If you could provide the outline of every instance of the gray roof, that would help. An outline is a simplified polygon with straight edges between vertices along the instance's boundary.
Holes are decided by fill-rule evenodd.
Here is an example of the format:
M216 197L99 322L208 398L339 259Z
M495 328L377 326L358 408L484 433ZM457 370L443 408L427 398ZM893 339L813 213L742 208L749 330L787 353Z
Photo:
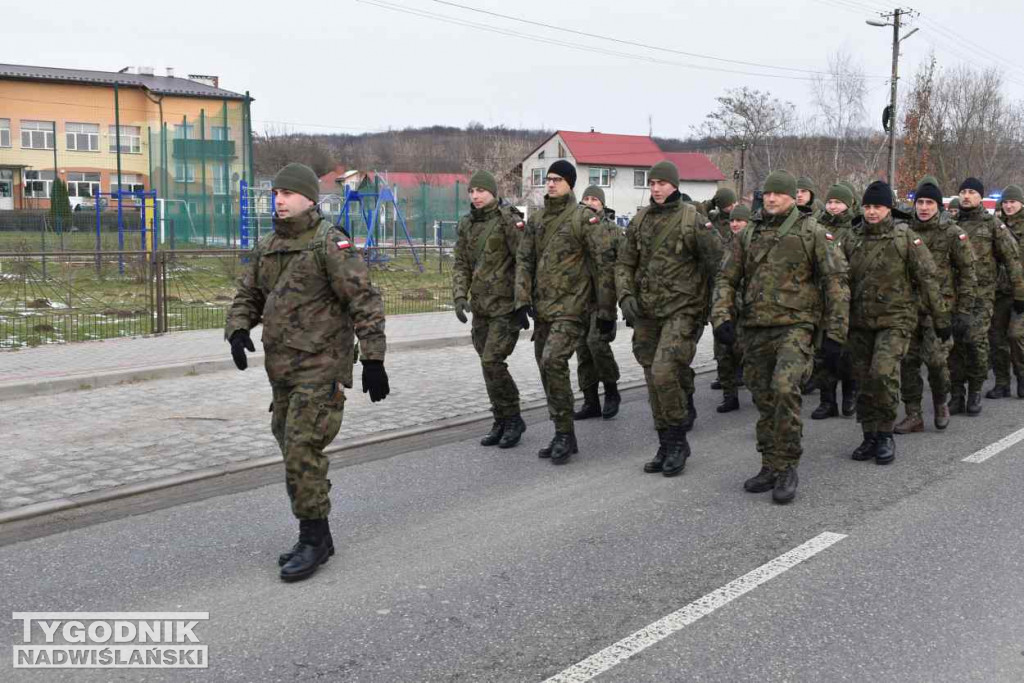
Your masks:
M93 85L113 86L115 83L121 86L144 88L156 94L190 97L201 97L221 99L244 100L244 95L184 78L112 72L4 64L0 64L0 80L9 79L74 83Z

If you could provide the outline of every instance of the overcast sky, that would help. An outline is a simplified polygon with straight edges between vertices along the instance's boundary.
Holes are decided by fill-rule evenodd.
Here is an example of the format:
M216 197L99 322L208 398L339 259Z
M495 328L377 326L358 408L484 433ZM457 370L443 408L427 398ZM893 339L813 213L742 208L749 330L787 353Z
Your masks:
M646 134L650 114L655 135L686 137L714 106L714 98L727 88L745 86L766 90L795 103L803 116L813 113L808 77L826 68L828 55L841 47L853 53L868 75L870 119L877 122L888 95L892 29L868 27L863 21L885 10L879 0L793 0L788 3L718 0L602 0L559 2L551 0L451 0L459 5L623 41L618 43L505 19L429 0L296 0L268 5L253 2L179 0L169 3L126 3L47 0L43 2L4 2L0 62L115 71L127 65L172 66L178 73L219 74L223 88L252 94L254 127L316 132L355 132L437 124L464 126L472 120L491 125ZM931 0L910 6L921 13L909 25L921 29L902 44L901 74L909 77L933 49L941 65L950 69L969 59L976 65L1005 68L1008 96L1024 100L1024 64L1019 59L1024 30L1024 10L1019 0ZM414 12L451 18L443 22ZM690 57L677 51L717 58Z

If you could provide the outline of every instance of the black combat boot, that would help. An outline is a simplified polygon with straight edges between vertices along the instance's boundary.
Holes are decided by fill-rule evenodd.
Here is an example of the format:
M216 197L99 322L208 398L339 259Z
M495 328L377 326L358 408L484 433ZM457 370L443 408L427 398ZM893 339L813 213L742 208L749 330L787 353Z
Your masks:
M951 415L963 414L966 409L966 403L964 394L954 392L951 397L948 403L949 411ZM959 391L963 391L962 386Z
M969 416L978 416L982 411L981 391L969 391L968 394L966 408L966 414Z
M759 493L768 491L774 488L777 473L769 467L763 465L757 475L748 479L744 483L744 490L751 493Z
M838 407L836 403L836 383L830 383L822 386L820 392L820 404L812 413L811 417L815 420L827 419L838 415Z
M736 381L737 387L744 387L745 383L743 377L743 370L741 365L737 370L737 376L736 374L737 382Z
M1019 399L1024 399L1024 376L1016 376L1016 394Z
M683 429L687 432L692 430L694 424L697 417L697 413L694 405L693 394L688 394L687 399L687 403L688 413L682 424Z
M854 380L844 380L842 384L842 407L841 412L844 417L850 417L854 415L856 410L856 404L858 392L857 382Z
M985 394L985 397L989 399L993 399L1010 398L1011 392L1009 384L1005 385L997 384Z
M791 465L777 474L772 492L772 499L774 503L781 504L786 504L792 501L795 497L798 481L797 469L795 465Z
M720 390L723 388L720 379L716 377L716 379L711 383L710 388L714 390Z
M578 411L574 412L573 417L574 420L583 420L596 417L600 417L602 412L597 384L589 387L584 390L584 402Z
M877 441L875 453L875 462L879 465L886 465L892 463L896 454L896 445L892 432L879 432L877 435Z
M851 455L852 460L863 461L869 460L875 457L878 438L878 434L874 432L865 432L863 436L863 442L855 449Z
M667 450L666 441L667 429L658 429L659 447L656 454L652 460L644 464L643 469L644 473L657 473L662 472Z
M610 419L616 416L619 410L621 399L616 382L607 382L603 384L605 388L604 405L602 412L602 416L605 420Z
M730 394L724 394L722 400L716 408L716 412L721 413L725 413L738 410L740 406L737 394L734 393Z
M550 458L552 463L558 465L566 463L569 459L571 455L578 453L578 446L574 432L571 431L567 432L556 432L556 433L549 447L551 453Z
M480 444L483 446L493 446L499 444L500 441L505 429L505 421L502 419L495 419L489 432L481 439Z
M817 387L817 385L813 378L808 380L808 381L801 385L801 395L808 395L814 392Z
M513 447L518 444L523 434L526 430L525 423L519 414L505 420L505 424L504 431L498 444L499 448L505 449Z
M290 559L280 570L280 577L283 581L290 582L305 579L312 575L320 565L326 563L330 556L330 549L326 540L326 530L327 526L325 518L313 520L300 520L300 533L299 540Z
M280 554L278 560L279 566L283 567L299 549L303 542L300 540L288 551ZM329 527L328 519L323 519L325 537L328 548L328 555L333 556L335 552L332 536Z
M686 437L686 431L680 426L673 426L666 429L665 444L665 458L662 465L662 474L668 478L682 473L687 459L691 453Z

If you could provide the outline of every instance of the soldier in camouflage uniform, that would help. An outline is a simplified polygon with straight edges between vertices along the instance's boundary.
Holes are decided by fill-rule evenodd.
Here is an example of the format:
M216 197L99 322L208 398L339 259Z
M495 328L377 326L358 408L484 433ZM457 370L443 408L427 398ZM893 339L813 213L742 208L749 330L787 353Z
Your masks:
M957 223L967 235L975 256L975 268L977 287L969 344L957 341L949 358L952 398L949 406L951 414L966 413L971 416L981 414L981 390L989 371L989 355L988 332L992 318L995 299L998 266L1005 268L1014 300L1024 301L1024 277L1018 247L1012 233L994 216L988 213L982 204L984 187L978 179L971 177L962 182L959 194L960 206ZM968 384L966 402L964 395L964 383Z
M663 161L653 166L648 175L652 201L631 220L619 251L615 272L616 289L624 316L633 329L633 352L638 363L643 367L655 426L659 435L660 446L654 459L644 465L644 472L674 476L682 472L691 451L686 439L687 393L682 381L688 376L707 310L709 276L717 272L722 253L719 240L699 216L695 207L680 198L678 170L671 162Z
M838 416L840 412L837 390L841 381L842 387L842 415L848 417L854 414L857 395L857 382L853 377L850 353L848 347L844 347L841 354L837 372L833 373L825 365L823 352L820 348L815 352L814 367L815 383L820 393L820 404L811 414L812 419L817 420ZM846 185L836 184L829 188L823 210L818 222L842 244L852 236L854 216L853 207L858 205L854 197Z
M568 363L583 333L584 319L596 307L598 332L608 336L615 325L614 259L615 251L606 231L594 229L602 220L590 207L578 204L572 191L576 178L576 169L568 161L560 160L552 164L547 173L544 208L531 214L517 254L515 301L518 315L522 318L530 308L535 312L536 327L533 339L535 354L556 432L549 446L539 451L538 456L551 459L554 464L564 464L578 449L573 423L574 400Z
M763 186L764 208L733 244L717 278L712 319L717 341L729 345L736 343L738 337L742 348L745 380L761 415L756 428L757 446L762 458L762 470L743 484L747 492L773 491L773 501L784 505L795 497L798 480L796 471L802 451L801 397L800 386L811 372L814 330L823 320L827 326L822 343L829 365L835 367L847 335L849 296L846 262L832 235L796 206L797 184L794 176L782 170L770 173ZM734 309L741 325L737 334Z
M807 176L800 176L797 181L797 205L809 209L813 218L818 219L824 211L824 204L817 198L818 193L816 185L813 179Z
M717 188L715 195L710 199L703 202L697 202L695 205L702 214L707 217L706 225L719 239L724 252L732 240L731 219L731 212L737 201L736 193L730 188ZM716 378L711 384L712 389L719 390L723 388L721 373L721 357L724 352L725 347L716 343L713 348L715 361L717 366ZM713 295L714 283L714 275L712 275L708 290L709 299Z
M959 211L960 205L959 197L953 197L950 201L945 210L954 221L956 221L959 215Z
M714 340L714 351L718 369L719 385L723 392L722 400L716 408L717 413L726 413L739 409L738 389L742 384L742 358L739 345L735 344L729 346ZM749 207L742 204L736 204L730 213L730 239L722 241L723 254L731 253L732 247L732 241L738 239L738 235L748 226L752 215ZM711 294L713 298L713 282Z
M997 289L992 322L989 333L992 362L996 384L986 395L987 398L1001 398L1010 396L1010 375L1011 363L1016 378L1017 396L1024 399L1024 315L1024 301L1015 298L1007 269L1000 266L997 282ZM1002 192L998 217L1007 227L1017 243L1020 254L1024 258L1024 193L1018 185L1010 185Z
M934 261L923 241L902 222L896 223L892 215L893 193L888 184L878 180L867 187L861 203L864 214L864 225L841 243L849 265L851 296L849 342L853 372L858 381L857 418L862 427L863 440L850 457L859 461L874 459L879 466L893 462L896 452L893 430L899 402L901 361L918 326L919 308L927 312L939 340L945 343L951 336L949 309L939 289Z
M920 237L931 254L935 265L940 293L952 315L953 337L965 342L970 329L976 283L974 256L966 234L942 210L942 194L936 184L922 180L916 189L914 215L910 224L911 230ZM907 416L893 429L898 435L924 431L922 411L923 383L921 375L921 364L926 365L934 409L934 425L940 431L948 426L950 413L947 402L950 384L948 358L953 342L940 340L935 333L935 325L927 309L921 306L917 326L912 332L907 353L901 364L901 390Z
M271 427L284 457L287 490L293 513L300 521L299 543L279 558L282 580L291 581L307 578L335 552L327 520L331 507L328 473L329 461L323 450L336 436L341 426L346 387L351 388L355 337L359 337L363 368L362 387L374 402L385 399L390 390L383 364L386 346L384 308L380 293L372 286L366 263L348 237L323 218L317 206L319 180L310 167L291 163L279 172L273 182L275 208L274 231L254 246L227 316L225 334L238 369L247 369L246 350L255 351L249 331L262 322L266 370L273 392Z
M453 298L456 316L463 323L467 322L466 311L472 311L472 341L480 359L486 388L494 417L491 429L481 440L481 445L510 448L519 443L526 426L521 416L518 388L508 369L506 360L513 352L519 337L522 322L514 314L515 257L525 226L522 216L514 207L499 204L497 182L488 171L477 171L469 180L471 212L460 219L453 268Z
M584 395L584 402L581 407L573 416L575 421L598 417L611 420L618 412L621 401L617 386L620 376L620 371L611 347L616 335L615 327L607 334L601 334L597 327L597 315L596 310L584 319L585 326L577 348L578 365L577 374L579 386ZM621 230L615 222L615 212L604 205L605 199L604 191L600 187L590 186L584 191L581 202L595 211L602 220L593 229L605 231L612 246L616 251L621 237ZM603 383L605 391L605 403L602 409L598 388L599 382Z

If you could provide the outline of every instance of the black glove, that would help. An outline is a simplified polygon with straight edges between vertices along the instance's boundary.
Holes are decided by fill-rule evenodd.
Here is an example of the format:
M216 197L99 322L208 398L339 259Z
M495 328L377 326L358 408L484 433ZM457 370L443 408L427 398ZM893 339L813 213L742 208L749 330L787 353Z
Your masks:
M250 352L255 352L255 348L250 336L249 330L239 329L234 332L229 339L232 357L237 368L242 371L246 370L248 364L245 352L246 348Z
M726 346L733 346L736 341L736 333L734 324L731 320L727 320L713 330L713 334L716 341Z
M942 342L946 342L951 338L952 334L952 329L949 325L945 327L936 327L934 328L937 338Z
M520 329L525 330L530 328L529 313L531 307L523 306L516 310L514 314L517 323Z
M460 322L464 324L468 322L468 319L466 313L469 309L468 301L464 298L459 298L454 301L454 307L455 313Z
M597 329L601 335L607 335L614 331L616 325L615 321L599 319L597 321Z
M842 345L826 336L823 340L821 348L824 358L824 364L830 373L834 376L839 374L839 367L842 350Z
M640 316L640 311L639 304L635 296L627 295L620 303L620 307L623 313L624 318L631 327Z
M952 332L958 340L966 340L969 334L972 318L969 313L954 313L952 320Z
M1014 300L1012 307L1014 312L1018 314L1024 314L1024 300Z
M390 388L387 374L383 365L383 361L363 359L361 362L363 366L362 375L362 383L363 393L369 393L371 402L378 402L385 399L390 392Z

